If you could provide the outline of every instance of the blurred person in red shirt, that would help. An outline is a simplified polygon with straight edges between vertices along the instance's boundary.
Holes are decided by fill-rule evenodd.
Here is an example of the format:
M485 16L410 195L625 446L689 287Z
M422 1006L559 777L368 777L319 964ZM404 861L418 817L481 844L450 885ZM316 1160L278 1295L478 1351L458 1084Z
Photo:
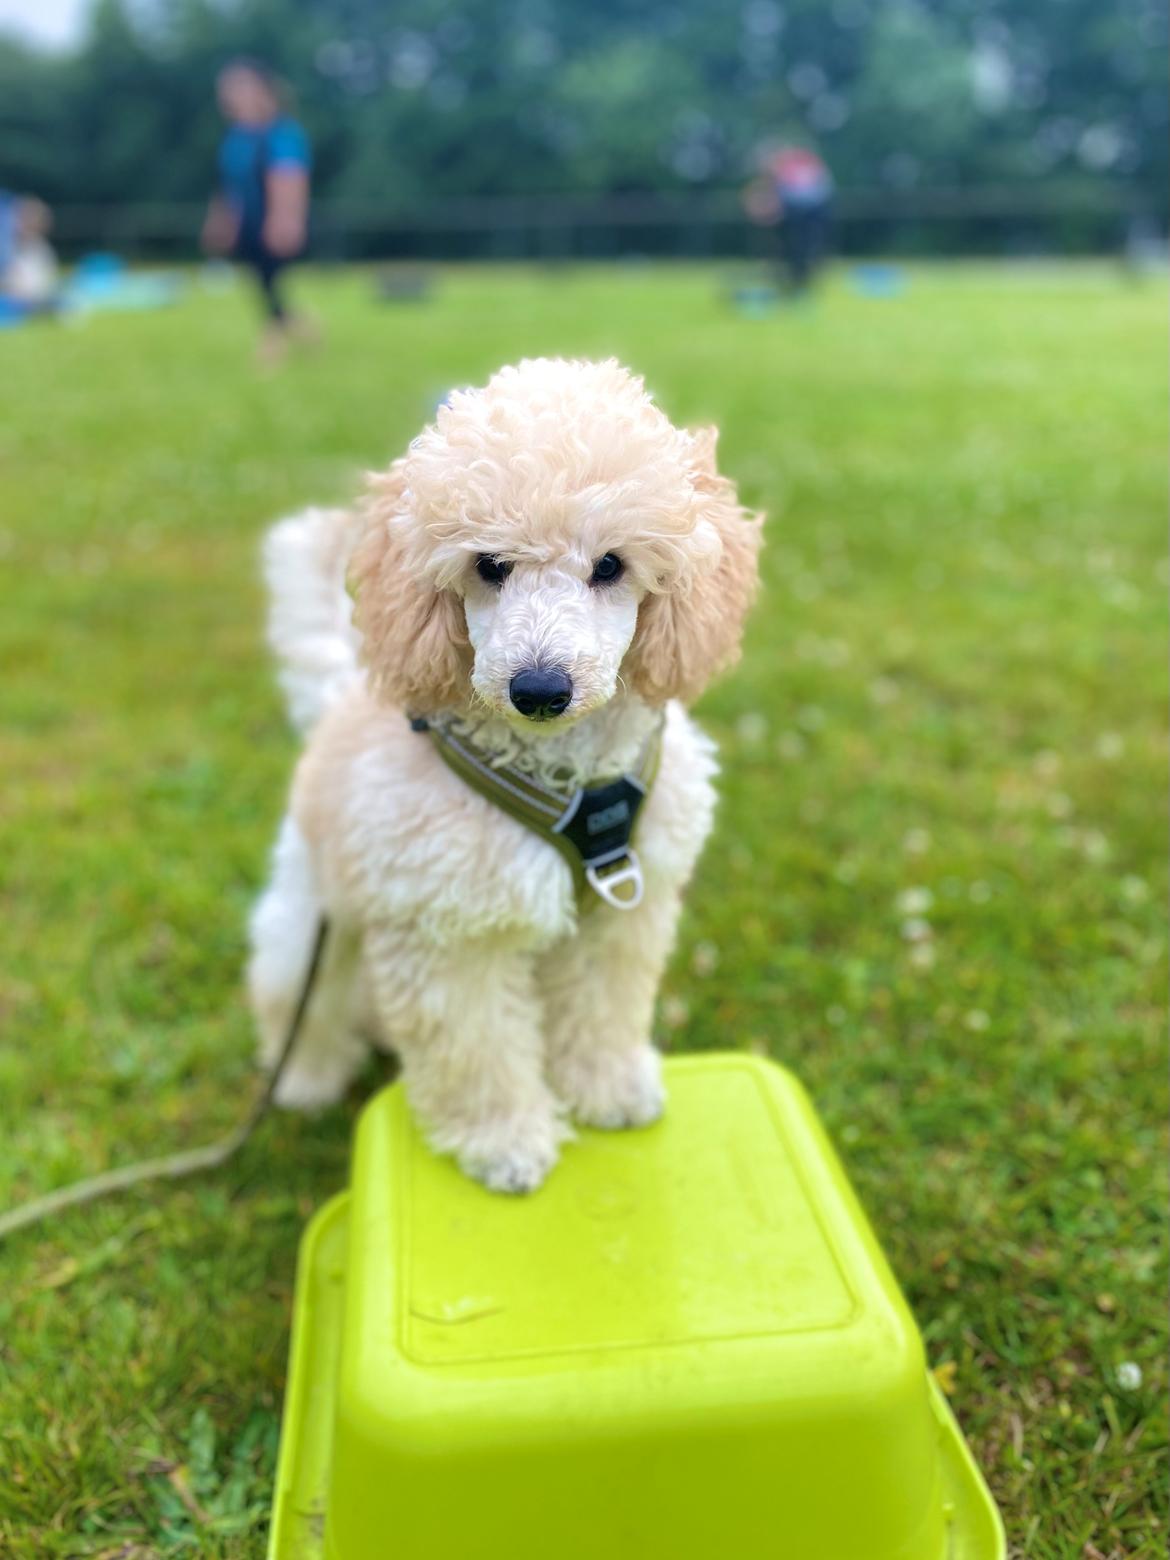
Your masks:
M777 227L779 246L789 288L795 294L806 292L828 252L830 216L834 188L832 176L820 156L805 146L783 145L762 154L760 175L745 191L745 205L750 218L757 223Z

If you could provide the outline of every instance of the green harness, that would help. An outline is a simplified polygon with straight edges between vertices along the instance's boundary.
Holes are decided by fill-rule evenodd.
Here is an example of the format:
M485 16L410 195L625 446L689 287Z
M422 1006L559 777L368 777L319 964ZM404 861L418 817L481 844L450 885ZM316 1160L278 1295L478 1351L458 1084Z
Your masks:
M550 788L512 765L490 763L447 725L412 716L411 729L429 736L442 759L467 785L558 850L571 868L579 904L583 910L594 901L587 888L614 909L633 909L642 901L644 886L640 863L631 843L637 815L653 783L660 762L663 723L660 718L647 739L633 771L572 790Z

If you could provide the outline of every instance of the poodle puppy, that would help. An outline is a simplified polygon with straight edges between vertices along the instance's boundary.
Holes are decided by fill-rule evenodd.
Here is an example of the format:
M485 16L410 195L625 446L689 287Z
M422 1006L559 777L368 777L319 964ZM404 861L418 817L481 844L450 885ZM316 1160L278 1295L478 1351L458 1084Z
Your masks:
M332 928L303 1031L277 1091L280 1104L311 1110L338 1099L375 1042L397 1052L409 1101L430 1143L491 1189L518 1193L536 1188L553 1166L573 1119L600 1128L635 1127L655 1120L664 1107L659 1058L650 1041L655 992L674 937L681 896L713 821L715 751L683 709L735 657L755 582L762 518L746 514L715 462L716 431L675 429L637 379L615 362L532 360L499 371L484 388L455 391L402 459L374 478L352 513L310 511L275 525L264 544L272 642L291 716L307 738L275 849L270 883L252 914L249 983L264 1063L273 1064L299 993L320 914ZM641 899L614 905L579 887L563 854L450 769L423 724L454 732L487 767L506 765L562 796L633 770L650 742L661 740L657 771L636 821Z

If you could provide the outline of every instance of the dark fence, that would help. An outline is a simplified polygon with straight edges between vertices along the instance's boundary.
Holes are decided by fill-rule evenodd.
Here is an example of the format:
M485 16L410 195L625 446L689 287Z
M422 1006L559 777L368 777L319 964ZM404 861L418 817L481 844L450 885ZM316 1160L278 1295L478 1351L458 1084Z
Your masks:
M598 259L643 256L692 258L762 256L774 250L775 233L746 221L737 189L718 189L687 193L441 198L407 211L372 202L322 199L313 207L314 254L325 260L394 259ZM1008 254L1117 253L1137 238L1153 239L1164 230L1166 213L1133 188L1097 185L840 192L833 207L836 247L845 254ZM194 203L61 206L55 211L55 239L67 254L103 248L142 259L190 259L195 253L204 207Z

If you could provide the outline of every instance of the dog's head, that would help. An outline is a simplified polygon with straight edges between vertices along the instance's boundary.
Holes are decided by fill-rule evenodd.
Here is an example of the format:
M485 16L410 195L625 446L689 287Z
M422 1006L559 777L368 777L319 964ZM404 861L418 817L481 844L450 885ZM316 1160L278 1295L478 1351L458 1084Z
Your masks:
M696 697L714 673L734 659L755 583L760 521L741 510L733 485L715 470L715 429L693 432L674 428L635 378L615 362L532 360L499 371L483 389L454 392L404 458L370 484L365 532L354 559L364 656L379 695L423 714L477 702L516 721L570 721L609 701L621 681L651 703Z

